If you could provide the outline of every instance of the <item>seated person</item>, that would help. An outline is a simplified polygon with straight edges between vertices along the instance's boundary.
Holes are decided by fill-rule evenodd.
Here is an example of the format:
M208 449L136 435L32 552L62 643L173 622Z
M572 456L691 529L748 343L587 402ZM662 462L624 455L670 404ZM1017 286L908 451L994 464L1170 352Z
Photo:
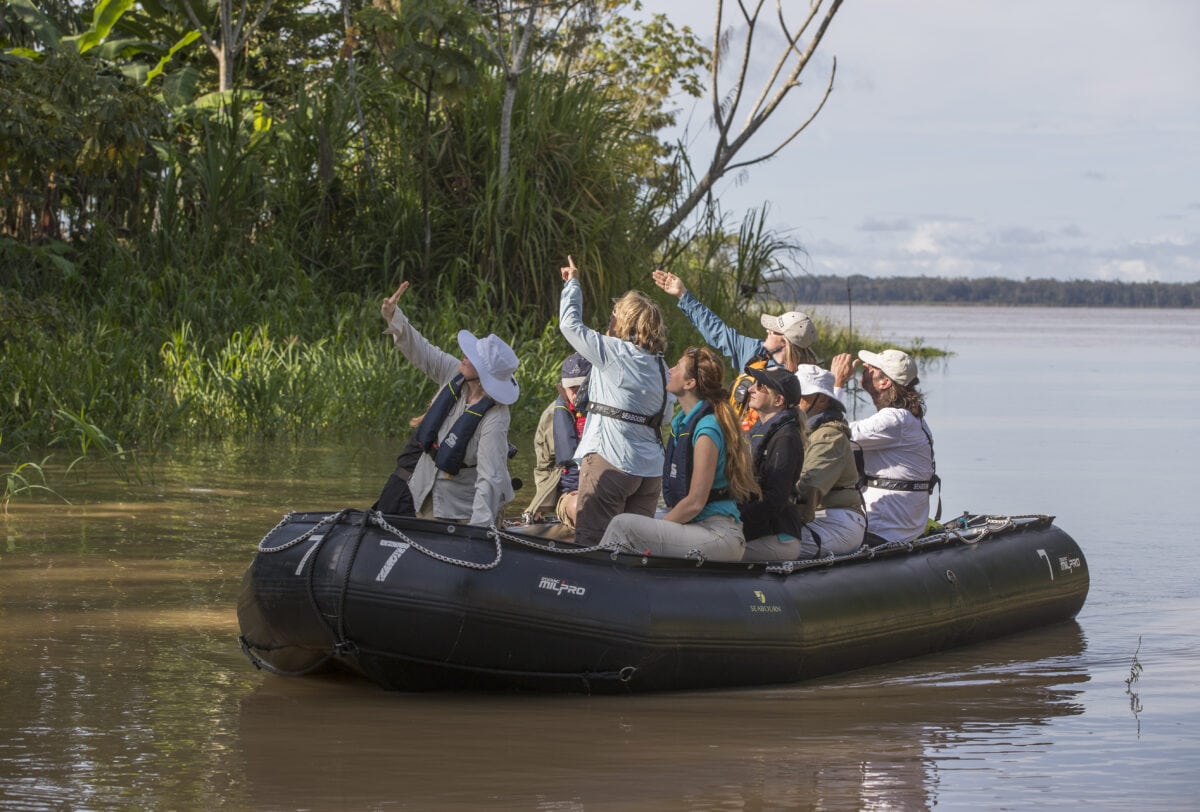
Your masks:
M513 375L519 363L514 351L495 334L479 339L465 329L456 336L463 353L459 359L434 346L415 329L397 303L410 284L404 281L392 296L385 298L380 311L388 326L385 332L410 362L442 387L416 430L416 441L422 451L407 482L419 516L486 526L498 521L505 503L513 499L513 484L508 471L510 411L508 407L518 399L519 387Z
M663 470L663 497L669 509L662 519L622 512L610 521L600 545L626 552L683 558L697 551L711 561L740 561L746 543L737 504L760 496L737 418L728 401L729 393L723 386L724 364L713 350L703 347L686 351L670 371L666 390L677 398L681 408L672 421Z
M797 558L804 523L802 510L795 502L795 487L804 463L804 438L801 420L796 408L800 399L800 386L795 375L780 366L772 369L748 369L754 381L748 392L747 403L759 417L749 432L750 454L756 479L761 489L761 497L739 505L747 541L743 560L783 560Z
M858 488L860 474L851 441L851 430L846 421L844 404L835 396L835 381L833 373L812 365L802 365L795 371L801 393L800 404L807 416L808 437L803 469L797 485L801 506L805 512L806 523L799 554L801 558L854 552L862 545L867 525L862 496Z
M586 412L586 389L584 385L592 365L577 352L566 359L562 365L557 399L544 410L539 421L534 439L535 457L534 477L536 493L523 515L526 524L542 522L548 512L554 512L561 522L573 528L576 497L579 485L579 468L573 459L583 430Z
M914 540L924 532L929 516L932 489L938 484L931 431L925 419L926 407L923 395L917 387L919 382L916 362L906 353L897 349L888 349L879 354L862 350L854 360L848 353L836 356L830 363L837 389L844 387L861 363L862 369L861 385L878 410L875 414L849 424L850 439L862 448L867 480L863 494L870 533L888 542ZM940 499L935 519L940 519Z

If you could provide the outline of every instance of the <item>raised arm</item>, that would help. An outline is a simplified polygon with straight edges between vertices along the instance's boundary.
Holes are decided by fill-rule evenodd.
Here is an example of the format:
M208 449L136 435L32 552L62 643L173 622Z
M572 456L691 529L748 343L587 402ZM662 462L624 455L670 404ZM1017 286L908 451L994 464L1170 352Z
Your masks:
M603 366L607 363L607 354L604 346L606 337L585 325L582 316L583 299L578 270L571 257L568 257L569 264L560 269L561 277L564 282L559 311L560 331L573 348L594 365Z
M391 335L396 346L406 358L425 374L440 385L451 379L458 370L459 360L433 345L412 326L403 312L398 306L398 301L408 288L410 283L406 281L401 283L393 295L384 299L381 306L381 314L388 325L384 332Z
M717 349L730 363L738 373L762 348L762 341L738 333L688 291L679 276L657 268L652 274L655 284L669 294L679 298L679 307L708 344Z

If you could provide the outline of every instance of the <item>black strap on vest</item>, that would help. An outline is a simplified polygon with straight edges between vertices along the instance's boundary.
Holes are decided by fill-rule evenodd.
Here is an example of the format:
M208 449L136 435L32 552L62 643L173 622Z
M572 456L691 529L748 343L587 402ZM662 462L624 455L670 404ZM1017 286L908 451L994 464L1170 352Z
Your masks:
M635 424L648 426L656 430L660 428L667 401L665 363L659 354L656 358L662 382L662 405L656 413L648 415L618 408L589 399L587 403L586 409L589 414L597 414Z
M930 445L931 457L931 464L934 470L933 476L927 480L906 480L866 475L865 484L870 487L894 491L911 492L932 492L936 486L938 490L938 499L934 521L940 521L942 509L940 487L940 478L936 473L936 461L934 455L933 439L923 419L918 418L922 430L925 434Z

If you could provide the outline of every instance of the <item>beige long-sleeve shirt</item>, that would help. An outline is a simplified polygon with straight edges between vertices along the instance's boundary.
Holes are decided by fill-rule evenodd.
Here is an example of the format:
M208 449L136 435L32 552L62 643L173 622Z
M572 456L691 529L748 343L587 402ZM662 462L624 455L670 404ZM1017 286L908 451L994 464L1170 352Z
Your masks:
M504 506L515 497L507 464L510 411L506 405L495 404L485 414L466 447L464 466L457 475L451 476L437 469L430 454L422 455L408 483L419 512L427 497L432 496L430 510L432 516L486 526L498 520ZM391 335L396 346L408 360L440 386L444 386L458 374L460 360L433 345L412 326L398 307L384 332ZM437 435L440 442L469 405L461 397L452 407L438 429Z

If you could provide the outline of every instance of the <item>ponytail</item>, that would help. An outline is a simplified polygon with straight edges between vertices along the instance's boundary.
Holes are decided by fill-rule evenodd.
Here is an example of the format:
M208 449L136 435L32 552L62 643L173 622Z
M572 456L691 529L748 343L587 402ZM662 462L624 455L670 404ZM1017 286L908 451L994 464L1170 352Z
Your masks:
M697 396L710 403L725 441L725 473L731 497L740 503L749 502L761 496L761 490L754 473L748 446L741 429L741 420L730 404L729 399L730 393L724 386L725 365L720 357L709 347L688 348L685 354L693 356L694 366L692 372L697 382Z

